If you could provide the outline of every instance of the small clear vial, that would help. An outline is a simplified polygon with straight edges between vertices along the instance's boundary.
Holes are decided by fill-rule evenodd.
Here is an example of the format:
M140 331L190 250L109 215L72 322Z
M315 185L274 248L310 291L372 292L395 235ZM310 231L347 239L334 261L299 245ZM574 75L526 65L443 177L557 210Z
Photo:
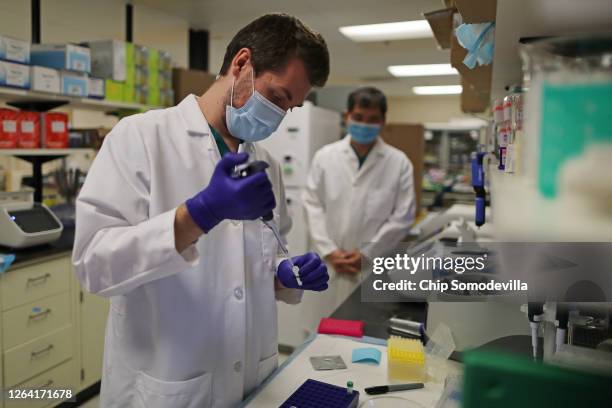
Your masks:
M347 393L348 395L352 395L353 393L353 383L352 381L348 381L347 384Z
M299 286L303 286L302 285L301 279L299 274L300 268L296 265L293 264L292 269L292 271L295 277L297 282L298 282Z

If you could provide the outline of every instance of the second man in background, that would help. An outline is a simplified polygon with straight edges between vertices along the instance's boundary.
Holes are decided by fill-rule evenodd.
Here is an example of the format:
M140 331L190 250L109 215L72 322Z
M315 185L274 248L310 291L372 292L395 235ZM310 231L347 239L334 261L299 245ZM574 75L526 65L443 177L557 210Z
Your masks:
M326 303L322 308L331 310L319 310L320 314L325 315L333 310L346 299L359 283L360 265L363 257L371 259L392 249L407 235L415 217L415 195L413 181L413 165L403 152L385 143L380 136L387 112L387 101L384 94L376 88L364 87L352 92L348 98L347 111L344 118L347 125L348 134L341 140L323 147L315 154L304 195L304 202L311 236L316 250L333 268L335 275L331 278Z

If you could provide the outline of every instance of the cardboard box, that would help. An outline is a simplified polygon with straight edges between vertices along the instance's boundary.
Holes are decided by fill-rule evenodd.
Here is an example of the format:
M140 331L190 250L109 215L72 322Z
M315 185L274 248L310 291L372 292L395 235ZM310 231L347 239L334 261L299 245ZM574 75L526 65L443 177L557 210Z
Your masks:
M497 0L454 0L457 10L461 14L464 23L481 23L495 21L496 18Z
M423 175L425 141L424 136L424 127L420 124L386 124L381 135L384 141L404 152L411 162L413 166L413 179L416 198L416 215L418 216L421 210L421 200Z
M160 89L158 88L148 88L148 91L146 96L147 100L147 104L151 106L160 106L162 105L161 100Z
M31 66L31 89L35 91L55 93L60 93L61 87L61 76L60 71L50 68L38 66Z
M160 96L161 100L160 101L162 106L173 106L174 104L174 93L172 89L168 89L170 90L162 90Z
M451 45L451 38L453 35L453 15L457 10L454 8L448 8L425 13L423 15L427 20L434 34L436 40L440 49L449 49Z
M160 72L158 78L158 85L161 90L168 90L172 89L172 76L165 73Z
M123 81L126 79L126 42L115 40L108 41L97 41L88 43L91 53L92 75L99 78Z
M12 149L18 146L19 133L18 124L18 111L9 109L0 108L0 149Z
M147 104L148 102L148 90L146 87L140 86L136 86L134 89L134 102L136 103L143 104Z
M168 52L159 50L161 51L158 51L159 57L159 68L160 72L166 72L170 74L171 76L172 66L171 56Z
M123 101L123 86L124 86L123 82L107 79L105 81L105 99L112 101Z
M134 75L135 73L134 80L134 85L137 86L147 86L149 81L149 72L147 67L137 66L135 68Z
M155 72L159 71L159 54L158 50L154 49L149 49L147 63L147 65L149 72Z
M39 148L41 144L41 133L40 122L41 114L37 112L21 111L18 114L18 125L19 129L18 146L20 148Z
M132 84L124 83L126 84L123 84L122 96L122 100L125 102L134 103L136 102L136 87Z
M179 103L183 99L190 94L201 95L214 83L216 76L207 72L199 70L193 70L181 68L174 68L172 80L175 99L175 104Z
M104 79L90 77L88 87L88 97L98 99L104 99L105 95L105 83Z
M463 61L467 54L467 50L460 45L454 34L453 34L451 42L451 65L459 71L462 79L463 79L476 88L482 91L490 90L492 78L492 64L484 66L478 65L473 69L468 68L463 62Z
M72 44L33 44L31 50L31 64L54 68L60 70L68 70L89 73L91 70L91 56L89 48Z
M4 60L26 64L30 64L30 42L25 41L4 36L0 36L0 60Z
M0 61L0 86L4 86L21 88L28 89L30 88L30 66L4 61Z
M44 148L67 148L69 144L68 121L68 115L60 112L46 112L41 114L42 132L42 137Z
M147 47L138 45L134 45L134 63L136 66L140 66L145 67L148 65L148 56L149 50Z
M490 96L490 92L486 91L480 91L475 87L469 83L462 79L462 84L463 88L461 96L461 108L463 112L468 113L480 113L484 112L488 109L489 105Z
M88 97L89 79L86 73L82 73L67 71L61 71L61 93L67 95L81 97Z

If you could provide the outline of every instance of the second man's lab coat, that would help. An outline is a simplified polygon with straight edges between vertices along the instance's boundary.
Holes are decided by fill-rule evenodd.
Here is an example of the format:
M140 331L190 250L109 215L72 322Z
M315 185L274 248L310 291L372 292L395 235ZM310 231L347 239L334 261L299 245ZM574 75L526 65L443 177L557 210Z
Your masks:
M360 169L356 154L350 144L350 134L341 140L324 146L314 156L303 198L311 237L316 251L324 258L337 248L349 251L358 249L369 259L383 255L406 237L414 220L416 202L414 189L412 164L403 152L387 144L379 137ZM330 273L329 289L324 295L330 303L325 307L334 309L351 293L359 282L359 276L339 275ZM319 312L325 315L329 310Z
M108 136L90 170L77 202L77 226L73 260L80 282L88 290L111 299L106 332L101 398L101 407L179 408L184 407L231 407L236 405L277 367L277 314L275 297L291 303L300 302L301 291L287 289L275 290L275 274L278 261L276 241L272 232L259 221L223 221L181 254L175 250L174 233L175 208L207 186L220 156L210 129L193 94L174 107L132 116L120 121ZM271 164L269 174L277 204L274 215L283 235L287 233L291 223L287 213L280 169L267 152L256 145L247 143L240 146L253 159L264 160Z

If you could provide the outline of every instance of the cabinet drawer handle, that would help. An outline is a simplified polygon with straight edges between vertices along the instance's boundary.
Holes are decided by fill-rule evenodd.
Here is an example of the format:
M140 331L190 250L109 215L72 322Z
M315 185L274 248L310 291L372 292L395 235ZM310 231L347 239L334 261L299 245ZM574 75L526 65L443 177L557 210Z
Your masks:
M31 352L31 358L36 358L40 355L48 352L52 350L54 346L52 345L54 344L51 344L46 347L40 350Z
M44 274L44 275L32 278L28 278L26 285L27 286L34 285L39 283L43 283L51 276L50 273L49 273Z
M31 320L38 320L42 318L46 318L51 312L51 310L52 309L48 308L47 309L38 313L29 315L28 319Z

